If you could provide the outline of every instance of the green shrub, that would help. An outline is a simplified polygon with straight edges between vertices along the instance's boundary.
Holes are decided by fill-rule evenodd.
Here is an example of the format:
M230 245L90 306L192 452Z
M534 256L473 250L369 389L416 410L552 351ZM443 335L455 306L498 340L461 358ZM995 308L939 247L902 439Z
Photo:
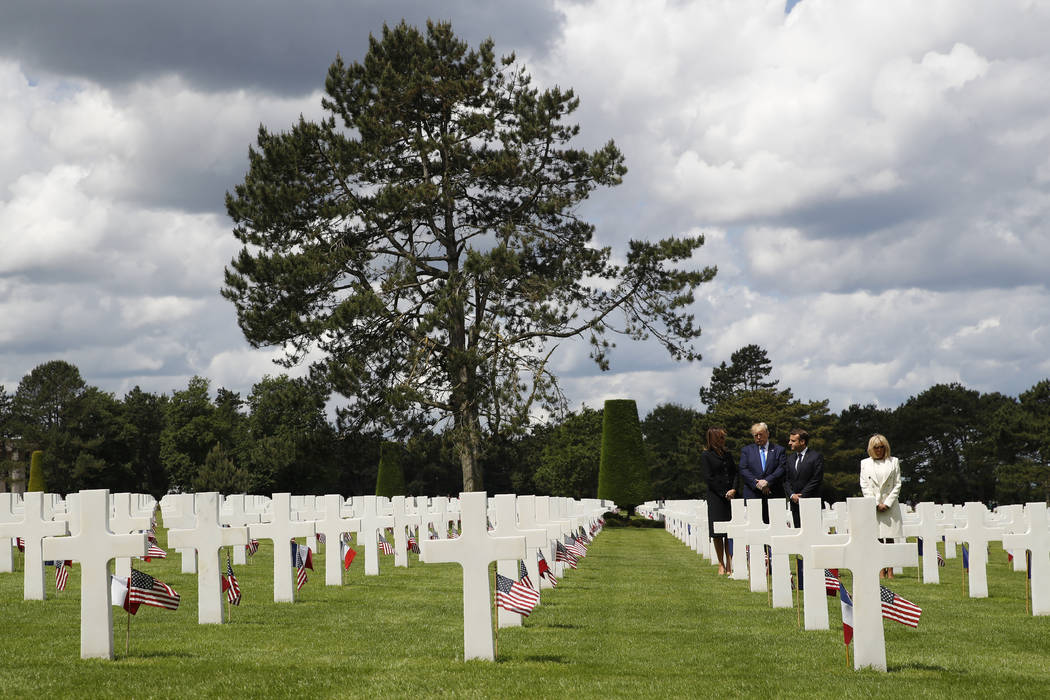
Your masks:
M392 442L384 442L380 448L380 459L375 492L377 496L391 497L399 495L406 495L406 490L402 462L403 449L400 444Z
M43 466L43 451L37 450L32 452L30 464L30 475L27 487L27 491L32 492L46 492L46 483Z
M651 481L635 400L621 399L605 401L603 416L603 426L597 498L613 500L618 506L632 513L635 507L649 499L651 492Z

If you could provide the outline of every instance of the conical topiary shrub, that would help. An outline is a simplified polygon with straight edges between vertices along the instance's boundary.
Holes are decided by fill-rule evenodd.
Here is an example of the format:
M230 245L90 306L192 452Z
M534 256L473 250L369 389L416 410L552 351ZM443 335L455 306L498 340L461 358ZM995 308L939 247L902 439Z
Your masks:
M598 483L598 498L611 500L632 514L634 508L649 498L651 491L650 473L645 453L636 402L630 399L606 400L604 405L602 439Z
M30 463L30 474L28 484L26 490L30 492L45 492L46 488L46 483L43 470L43 452L40 450L32 451Z
M405 495L405 480L401 461L403 449L400 444L392 442L383 442L380 448L380 456L375 495L389 497Z

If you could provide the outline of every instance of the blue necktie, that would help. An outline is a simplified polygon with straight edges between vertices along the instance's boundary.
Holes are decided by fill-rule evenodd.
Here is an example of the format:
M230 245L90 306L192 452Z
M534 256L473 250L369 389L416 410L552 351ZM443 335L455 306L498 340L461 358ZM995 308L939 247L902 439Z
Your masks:
M766 470L766 447L762 447L760 450L762 469L763 475Z

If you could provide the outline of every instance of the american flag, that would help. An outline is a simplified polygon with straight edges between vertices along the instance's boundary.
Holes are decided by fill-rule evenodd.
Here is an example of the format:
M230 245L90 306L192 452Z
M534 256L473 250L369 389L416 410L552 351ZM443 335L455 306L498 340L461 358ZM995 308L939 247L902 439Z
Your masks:
M258 551L260 545L259 540L255 539L251 539L247 545L245 545L245 548L247 555L251 556Z
M415 536L411 532L408 536L407 544L407 548L409 552L420 554L420 549L418 543Z
M317 533L317 539L318 543L322 544L326 544L326 535L323 533Z
M566 538L565 545L568 551L578 558L582 558L586 556L587 550L583 543L577 538L571 536Z
M523 561L519 560L519 579L522 584L527 586L530 588L535 589L529 577L527 568Z
M556 551L555 562L559 561L568 563L570 567L574 569L578 568L577 565L578 558L566 549L561 542L556 542Z
M131 614L135 614L140 604L172 610L178 609L181 596L166 584L138 570L132 569L128 592L125 607Z
M226 574L223 578L223 590L226 591L228 600L231 605L238 605L241 601L241 592L236 578L232 569L232 563L229 555L227 555L227 570Z
M519 614L528 617L540 599L539 593L530 588L501 575L496 574L496 582L495 601L496 605L510 612Z
M433 523L428 523L428 531L429 529L428 535L430 540L438 539L439 535L434 526Z
M378 540L380 551L384 554L389 555L394 553L394 548L384 536L381 532L378 532Z
M25 552L25 543L23 538L17 536L16 541L16 546L20 552Z
M884 586L880 586L880 594L882 606L882 616L908 626L917 627L922 610L914 604L900 597Z
M556 587L558 583L557 579L551 570L547 562L541 553L539 554L538 569L540 578L546 578L552 587Z
M146 532L147 537L148 541L152 543L156 543L157 539L155 529L155 523L151 523L151 527Z
M307 567L312 569L310 550L306 547L293 542L292 544L295 549L295 558L294 563L297 570L297 580L296 591L300 590L306 583L308 579L306 572Z
M945 560L942 555L938 552L937 554L937 558L938 566L942 567L946 566L946 564Z
M834 596L838 595L841 584L837 576L837 570L833 570L825 569L824 571L826 592L828 596Z
M159 559L166 558L166 552L154 543L152 541L148 547L146 555L144 558L148 563L153 558L157 558Z
M59 591L64 591L68 580L70 562L59 560L56 563L56 589Z

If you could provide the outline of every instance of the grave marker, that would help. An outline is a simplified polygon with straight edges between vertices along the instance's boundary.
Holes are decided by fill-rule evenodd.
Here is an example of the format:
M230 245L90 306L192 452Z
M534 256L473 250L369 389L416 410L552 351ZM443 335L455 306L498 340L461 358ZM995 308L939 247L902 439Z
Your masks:
M196 493L196 524L192 529L168 530L168 541L172 546L195 549L197 553L198 569L198 624L221 624L224 620L224 613L221 578L225 570L220 563L220 549L227 546L242 547L249 542L249 531L247 527L227 527L222 525L220 511L220 495L215 492Z
M878 541L878 526L876 518L876 498L849 498L847 519L849 532L847 541L843 544L828 544L811 546L813 565L822 568L847 568L853 573L853 621L854 669L870 667L886 672L886 663L879 576L879 571L886 567L917 565L917 546L913 543L884 544Z
M772 537L772 545L775 552L801 555L803 562L802 566L804 630L825 630L829 628L829 619L825 588L823 584L824 578L823 567L816 566L811 555L811 547L823 544L844 544L849 538L844 534L828 534L822 520L822 504L820 498L801 498L799 502L800 526L789 533Z
M988 598L987 574L986 569L988 558L988 542L1001 540L1003 536L1002 528L988 526L984 519L988 509L982 502L967 502L962 511L966 521L965 525L945 530L944 535L948 543L969 543L969 597L974 598Z
M464 659L495 660L491 614L493 601L488 572L490 562L501 559L521 559L526 555L526 539L522 537L492 537L486 530L487 496L485 492L463 492L460 497L462 531L458 538L447 540L424 540L420 543L422 561L429 563L459 563L463 568Z
M342 512L343 498L338 494L328 494L324 496L322 517L315 522L316 532L324 535L326 542L325 573L326 586L342 586L343 559L340 555L341 551L342 534L351 532L360 533L361 519L352 517L343 517Z
M112 607L110 599L109 560L119 557L145 556L147 549L147 536L143 534L129 534L115 535L109 529L110 510L108 489L80 491L78 501L78 531L76 535L61 537L48 537L43 540L42 557L52 560L72 560L81 562L81 617L80 622L81 658L114 658Z
M315 532L315 523L311 521L298 521L293 519L290 493L274 493L271 504L272 509L270 522L261 523L252 527L251 532L252 536L258 539L269 539L273 542L274 584L274 602L295 602L295 591L290 573L292 566L290 542L297 537L307 537Z
M1050 529L1046 503L1038 502L1025 505L1025 512L1027 516L1028 528L1026 532L1003 535L1003 544L1015 548L1020 554L1019 558L1024 559L1024 550L1031 551L1031 598L1033 615L1050 615Z
M498 494L493 498L496 523L492 535L496 537L525 537L526 551L521 561L537 561L536 553L547 539L547 531L543 529L522 529L518 521L516 499L515 494ZM519 581L519 560L500 559L497 563L497 572L502 575L515 581ZM498 627L522 626L522 615L498 607L497 616ZM539 582L537 566L534 577L532 571L528 570L530 581Z
M47 519L44 514L44 494L39 492L26 492L23 497L23 515L21 520L0 524L0 535L8 538L21 537L24 542L23 572L24 588L24 600L46 600L46 593L44 558L42 554L42 542L45 537L53 537L67 534L68 530L66 522Z

